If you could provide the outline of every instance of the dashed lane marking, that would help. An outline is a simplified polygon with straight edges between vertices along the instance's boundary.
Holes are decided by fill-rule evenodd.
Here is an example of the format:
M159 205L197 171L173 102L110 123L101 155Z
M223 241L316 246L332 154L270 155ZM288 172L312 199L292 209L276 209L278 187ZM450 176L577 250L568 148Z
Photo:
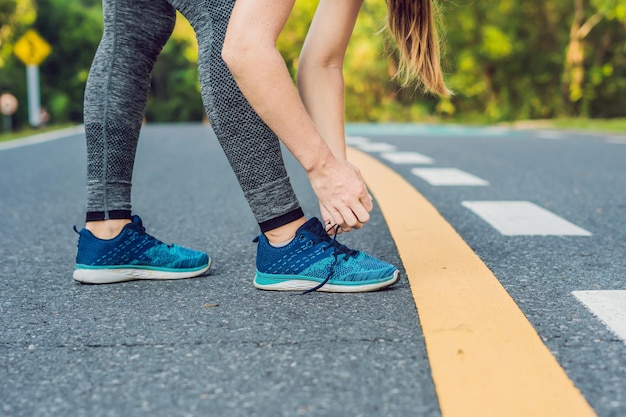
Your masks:
M531 416L554 417L584 417L595 416L594 411L571 381L515 303L493 274L431 204L397 173L372 157L349 147L348 159L359 167L366 182L384 216L403 263L419 315L442 417L527 417Z
M608 137L606 138L606 142L611 144L626 145L626 137L615 136L613 137Z
M558 131L540 131L535 134L536 138L555 140L559 140L564 139L566 135L564 132Z
M433 159L425 155L415 152L383 152L380 156L385 159L393 163L398 164L431 164L435 161Z
M518 132L509 128L499 127L477 127L456 125L423 124L401 123L348 123L346 126L346 133L351 136L413 136L432 137L436 136L463 137L498 137L517 136Z
M356 144L355 146L364 151L369 152L392 152L396 151L396 147L392 145L385 143L372 142L374 143L366 143Z
M349 145L357 145L370 143L370 142L369 138L364 137L360 136L346 136L346 144Z
M472 211L504 235L510 236L527 235L537 235L546 236L550 235L563 236L591 236L591 233L548 211L528 201L466 201L461 204Z
M455 168L414 168L410 171L415 175L423 179L433 186L487 186L489 183L485 180L463 171Z
M571 293L580 301L613 332L626 344L626 290L596 290L594 291L575 291Z

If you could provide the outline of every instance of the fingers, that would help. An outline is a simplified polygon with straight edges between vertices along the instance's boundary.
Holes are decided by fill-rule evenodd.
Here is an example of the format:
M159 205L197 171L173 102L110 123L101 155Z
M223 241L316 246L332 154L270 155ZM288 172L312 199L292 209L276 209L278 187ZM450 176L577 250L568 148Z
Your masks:
M361 223L366 223L370 220L370 216L369 212L373 209L373 205L370 199L369 204L369 210L366 205L363 201L351 210L352 217L346 218L344 217L348 226L355 227L356 224Z
M360 202L367 211L368 213L372 211L373 209L373 199L371 195L372 194L367 193L365 197L361 198Z
M343 227L337 225L337 224L330 222L326 222L325 227L326 232L330 236L332 236L336 234L340 234L344 232L349 232L356 229L361 229L363 226L363 224L359 222L358 224L353 227L347 227L349 226Z
M327 221L325 221L325 230L327 234L331 236L334 235L337 228L337 225L331 221L329 220ZM339 234L339 233L340 227L338 231L337 229L337 234Z
M360 228L370 220L370 212L373 208L373 200L368 191L358 168L345 161L335 161L337 165L331 167L334 175L328 175L329 169L309 173L312 185L320 201L320 208L325 227L329 234L345 232ZM332 231L332 225L339 225L338 229Z
M373 209L373 203L370 195L366 191L352 206L344 208L341 213L344 222L338 222L344 229L353 228L361 228L363 224L368 222L370 220L370 216L369 212Z
M369 211L373 210L373 203L371 195L365 191L359 198L350 205L345 205L339 209L335 208L329 209L320 204L322 216L327 231L329 235L336 233L348 232L354 229L358 229L362 228L364 223L367 223L370 219ZM337 231L335 226L339 226Z
M370 218L368 211L362 206L357 204L357 206L354 210L349 209L345 209L340 212L336 209L331 211L326 209L321 210L326 214L323 217L326 231L329 235L333 235L335 233L339 234L343 232L348 232L354 229L360 229Z
M363 227L363 223L359 222L357 224L351 227L340 227L338 231L338 233L347 232L349 232L356 229L360 229Z

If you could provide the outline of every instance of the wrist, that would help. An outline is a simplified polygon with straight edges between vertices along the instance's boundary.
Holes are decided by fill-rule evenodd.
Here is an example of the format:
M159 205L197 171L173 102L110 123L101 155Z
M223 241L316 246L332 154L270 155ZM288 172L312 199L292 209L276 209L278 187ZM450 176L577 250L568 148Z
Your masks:
M318 146L316 151L310 153L311 158L302 164L305 171L308 175L325 170L325 169L333 164L337 158L323 140L322 143Z

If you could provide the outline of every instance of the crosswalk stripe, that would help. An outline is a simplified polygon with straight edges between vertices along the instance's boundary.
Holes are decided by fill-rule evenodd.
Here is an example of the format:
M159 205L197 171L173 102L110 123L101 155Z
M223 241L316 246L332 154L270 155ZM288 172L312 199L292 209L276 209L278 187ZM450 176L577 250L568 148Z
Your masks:
M591 233L548 211L528 201L465 201L461 204L472 211L504 235L510 236L523 235L537 235L546 236L550 235L563 236L591 236Z
M527 417L531 416L554 417L585 417L596 416L594 412L545 345L519 308L489 269L428 201L398 174L374 158L349 147L348 159L359 167L384 216L403 263L415 302L423 332L442 417Z
M626 290L594 290L592 291L573 291L572 294L580 301L612 331L626 344Z
M414 168L410 171L415 175L423 179L433 186L487 186L489 183L485 180L456 168Z

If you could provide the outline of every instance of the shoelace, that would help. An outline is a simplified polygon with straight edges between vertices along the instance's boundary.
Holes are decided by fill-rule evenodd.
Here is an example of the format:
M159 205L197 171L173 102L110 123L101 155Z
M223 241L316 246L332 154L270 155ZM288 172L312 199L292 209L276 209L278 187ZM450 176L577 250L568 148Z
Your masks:
M322 287L331 279L334 272L335 267L339 261L339 255L344 255L343 258L345 260L358 254L357 250L350 249L344 245L343 245L336 241L337 236L337 232L340 226L336 225L335 228L335 232L332 239L325 230L322 233L321 240L313 243L328 242L330 239L330 243L334 249L333 253L334 261L331 265L327 276L321 283L314 287L303 292L302 295L304 295L316 291Z
M139 230L136 232L138 236L147 236L148 239L156 242L156 245L164 245L170 248L174 245L172 244L167 244L161 241L153 236L149 234L147 234L145 227L142 225L137 225Z

